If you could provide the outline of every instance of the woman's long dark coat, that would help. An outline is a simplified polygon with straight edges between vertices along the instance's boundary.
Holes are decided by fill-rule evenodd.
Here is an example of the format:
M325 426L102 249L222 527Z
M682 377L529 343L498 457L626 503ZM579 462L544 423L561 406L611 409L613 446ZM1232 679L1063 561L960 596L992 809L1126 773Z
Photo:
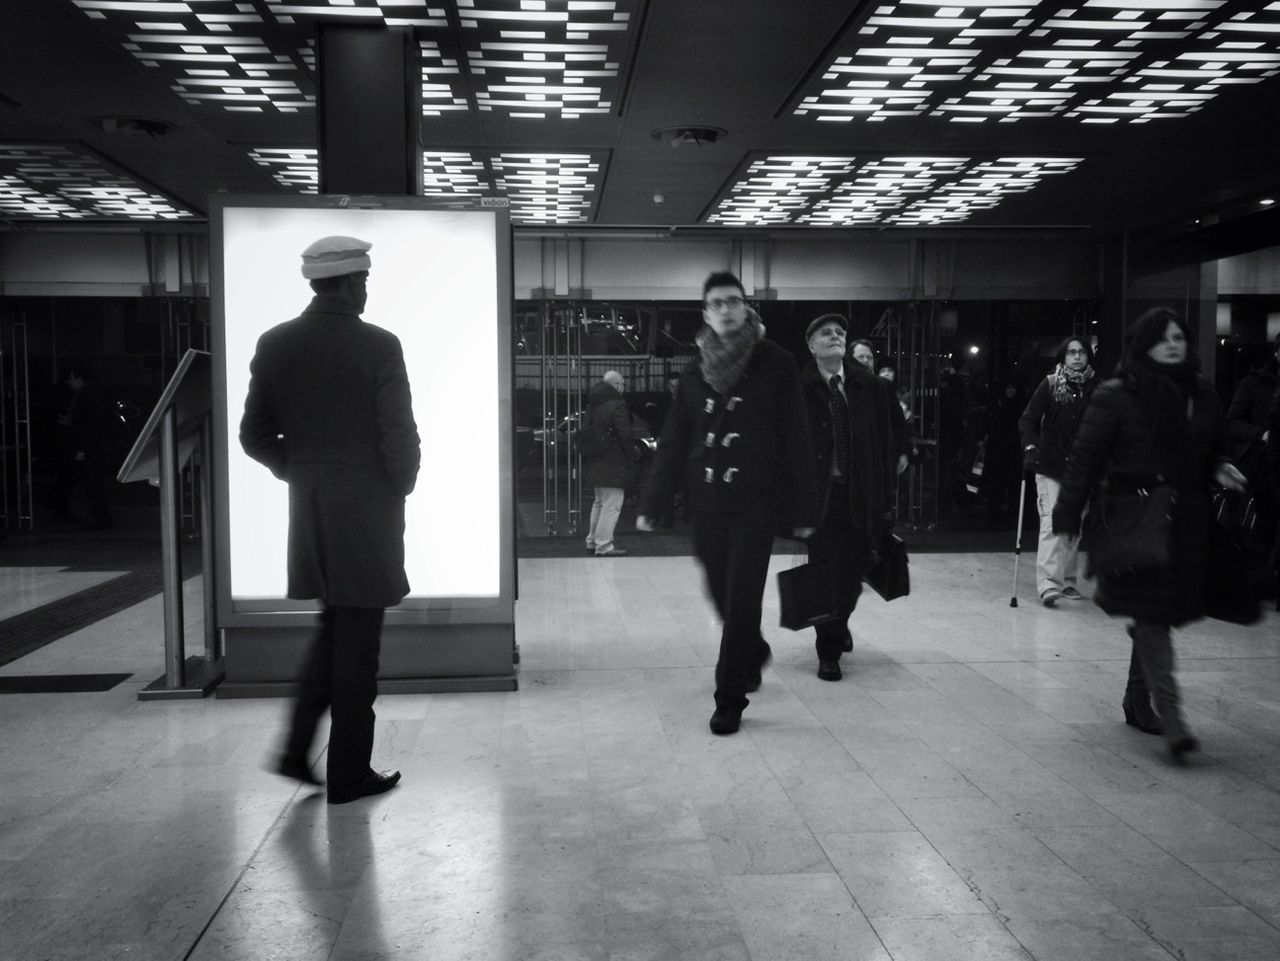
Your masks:
M415 485L420 459L420 443L412 411L410 389L400 344L392 333L363 322L341 299L318 295L301 317L268 330L258 341L239 435L245 452L289 484L288 597L319 600L330 606L385 607L398 603L410 591L404 568L404 502Z
M1079 531L1083 511L1093 488L1104 478L1118 487L1138 487L1166 481L1175 486L1174 569L1099 577L1095 603L1109 614L1176 626L1204 616L1210 525L1208 491L1215 466L1228 459L1229 435L1223 408L1211 384L1199 376L1188 402L1188 440L1176 462L1161 451L1139 414L1136 393L1119 378L1107 380L1094 393L1085 411L1065 468L1061 492L1053 513L1053 531Z

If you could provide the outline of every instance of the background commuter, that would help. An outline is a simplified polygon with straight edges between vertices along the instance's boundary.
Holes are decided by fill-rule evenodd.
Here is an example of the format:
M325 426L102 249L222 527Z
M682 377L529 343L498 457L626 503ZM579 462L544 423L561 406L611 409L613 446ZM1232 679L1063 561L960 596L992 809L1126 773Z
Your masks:
M55 448L55 480L48 496L48 505L56 520L67 522L76 520L70 509L70 497L78 485L84 497L91 516L81 525L84 530L104 530L112 527L113 519L107 502L106 487L111 472L109 439L112 425L111 401L101 395L92 382L91 372L83 366L75 366L68 373L66 406L57 417Z
M703 285L703 326L696 338L699 354L682 373L671 412L665 422L636 525L647 531L683 482L693 529L694 551L705 573L710 594L723 625L715 677L715 709L709 727L721 736L738 731L749 693L759 688L762 669L772 654L761 633L761 608L774 535L780 529L802 539L812 535L818 512L812 455L797 366L790 352L765 339L763 322L747 303L741 282L730 272L711 273Z
M323 602L320 628L303 667L289 731L276 771L306 783L317 783L307 758L319 719L328 708L331 720L327 766L329 803L338 804L390 790L400 779L399 771L381 775L371 769L380 638L385 608L399 603L409 590L404 564L405 499L415 486L421 451L401 345L394 335L359 318L366 304L370 243L338 235L317 241L304 250L302 271L316 294L300 317L267 330L258 341L240 431L244 451L289 485L288 597Z
M632 434L632 416L623 398L625 380L619 372L610 369L590 390L588 395L589 405L586 416L592 432L601 445L593 457L584 456L584 484L593 488L593 501L586 540L587 551L599 557L625 557L628 552L613 545L615 528L624 500L634 445Z
M838 584L841 606L836 619L816 625L817 676L824 681L841 680L840 656L854 648L848 622L861 592L862 580L876 540L890 521L889 496L896 478L898 453L891 418L903 418L890 384L853 360L846 360L845 339L848 321L837 313L817 317L807 328L806 339L811 355L800 373L812 433L815 475L818 485L822 521L808 544L809 562L830 571Z
M1210 517L1208 493L1211 481L1233 490L1243 490L1244 478L1230 461L1226 418L1212 385L1198 373L1198 365L1188 349L1186 324L1170 308L1156 308L1143 314L1128 333L1126 349L1115 376L1099 386L1085 412L1069 456L1051 523L1054 532L1076 536L1091 489L1104 478L1109 491L1133 490L1163 483L1173 486L1173 565L1167 568L1099 575L1095 601L1109 615L1130 617L1131 659L1123 707L1127 723L1151 734L1163 733L1176 760L1200 746L1185 724L1175 677L1171 629L1204 616ZM1154 699L1157 717L1150 712L1149 692Z
M1069 454L1085 407L1098 382L1093 366L1094 358L1090 345L1083 338L1069 337L1055 351L1056 368L1036 387L1018 423L1023 451L1023 470L1034 472L1040 525L1037 555L1037 590L1044 606L1052 607L1061 599L1079 600L1083 597L1078 588L1078 538L1055 533L1052 524L1052 514Z

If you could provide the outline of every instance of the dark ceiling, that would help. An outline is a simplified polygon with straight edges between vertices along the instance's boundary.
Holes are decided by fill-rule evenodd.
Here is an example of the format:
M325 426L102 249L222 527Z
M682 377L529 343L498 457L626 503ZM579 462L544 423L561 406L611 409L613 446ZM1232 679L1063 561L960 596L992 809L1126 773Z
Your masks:
M460 108L421 121L425 150L580 151L604 158L585 227L655 226L710 230L705 221L755 159L772 155L866 157L1079 158L1076 167L966 217L965 228L1072 227L1099 236L1205 238L1205 244L1263 247L1271 242L1275 217L1262 202L1280 196L1280 82L1274 69L1256 69L1249 82L1227 82L1192 112L1140 122L1091 123L1063 114L959 123L936 96L912 115L829 123L794 112L837 58L878 40L867 25L888 6L828 0L618 0L628 28L615 39L619 62L607 112L570 119L511 117L505 110L477 111L477 73L462 69ZM89 0L3 0L0 4L0 145L43 143L85 145L114 167L203 217L211 192L268 193L286 190L247 153L257 147L315 147L315 110L235 112L180 97L161 69L145 65L90 13L122 5ZM418 36L458 35L459 18L472 6L521 9L518 0L428 0L450 26L442 31L420 30ZM1269 4L1171 0L1160 9L1197 6L1256 25ZM654 129L704 125L726 131L716 142L673 147L652 137ZM281 13L282 2L187 0L191 8L240 10L263 22ZM164 122L164 134L107 132L100 117L135 117ZM898 1L896 7L939 18L984 9ZM1240 35L1268 57L1280 49L1280 32L1269 27ZM1195 45L1152 33L1164 47L1145 62ZM314 21L299 21L280 35L296 41L314 29ZM1110 0L1068 3L1120 16ZM300 89L314 91L314 79L298 57ZM532 8L563 9L569 0L546 0ZM0 207L0 222L31 219ZM1132 7L1158 19L1150 1ZM985 61L1009 55L1008 40ZM376 8L378 0L355 0L357 6ZM156 11L188 5L156 2ZM1042 43L1063 43L1053 32Z

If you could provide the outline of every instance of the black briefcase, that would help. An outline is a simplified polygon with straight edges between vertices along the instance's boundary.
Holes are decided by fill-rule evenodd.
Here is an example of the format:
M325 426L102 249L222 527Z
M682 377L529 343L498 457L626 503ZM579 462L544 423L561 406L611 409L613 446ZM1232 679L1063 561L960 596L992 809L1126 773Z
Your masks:
M909 562L905 542L891 531L886 531L876 552L871 565L864 576L864 581L887 602L910 594Z
M836 579L828 567L807 563L777 573L777 581L780 603L780 626L793 630L802 630L837 618L840 605Z

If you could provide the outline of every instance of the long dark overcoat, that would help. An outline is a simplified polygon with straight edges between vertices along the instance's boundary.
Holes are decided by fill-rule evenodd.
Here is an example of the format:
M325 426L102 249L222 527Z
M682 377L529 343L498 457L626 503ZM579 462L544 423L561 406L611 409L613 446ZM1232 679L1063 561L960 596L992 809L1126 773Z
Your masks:
M593 385L588 394L589 407L585 418L598 435L611 439L608 445L598 457L584 460L584 486L607 488L626 488L632 459L630 453L634 446L631 414L621 393L603 380Z
M288 597L319 600L334 606L385 607L398 603L410 590L404 568L404 503L415 484L420 462L420 443L412 410L410 389L400 343L392 333L364 322L339 298L318 295L300 317L266 331L258 341L239 435L244 451L289 484Z
M1109 379L1097 388L1085 410L1065 468L1061 491L1053 513L1053 531L1079 531L1083 510L1095 485L1105 476L1110 484L1130 489L1163 481L1174 484L1174 569L1099 577L1095 601L1106 613L1177 626L1204 616L1210 519L1208 491L1215 465L1228 459L1229 435L1223 408L1210 382L1199 376L1188 402L1189 440L1175 463L1161 453L1141 418L1135 392L1120 378Z
M726 396L714 390L703 377L700 357L690 362L681 375L671 409L666 416L648 481L641 498L639 514L657 518L683 482L689 510L723 512L770 518L778 530L788 533L795 527L816 527L820 520L811 443L795 357L767 339L757 342L743 375Z
M886 523L890 496L895 484L898 448L894 428L894 408L901 414L896 398L886 387L889 383L869 373L858 364L846 362L844 366L844 387L849 413L851 463L857 474L858 483L843 486L850 499L850 515L856 526L875 536ZM811 358L801 373L809 423L812 429L815 469L823 515L832 486L830 482L834 444L829 387Z

